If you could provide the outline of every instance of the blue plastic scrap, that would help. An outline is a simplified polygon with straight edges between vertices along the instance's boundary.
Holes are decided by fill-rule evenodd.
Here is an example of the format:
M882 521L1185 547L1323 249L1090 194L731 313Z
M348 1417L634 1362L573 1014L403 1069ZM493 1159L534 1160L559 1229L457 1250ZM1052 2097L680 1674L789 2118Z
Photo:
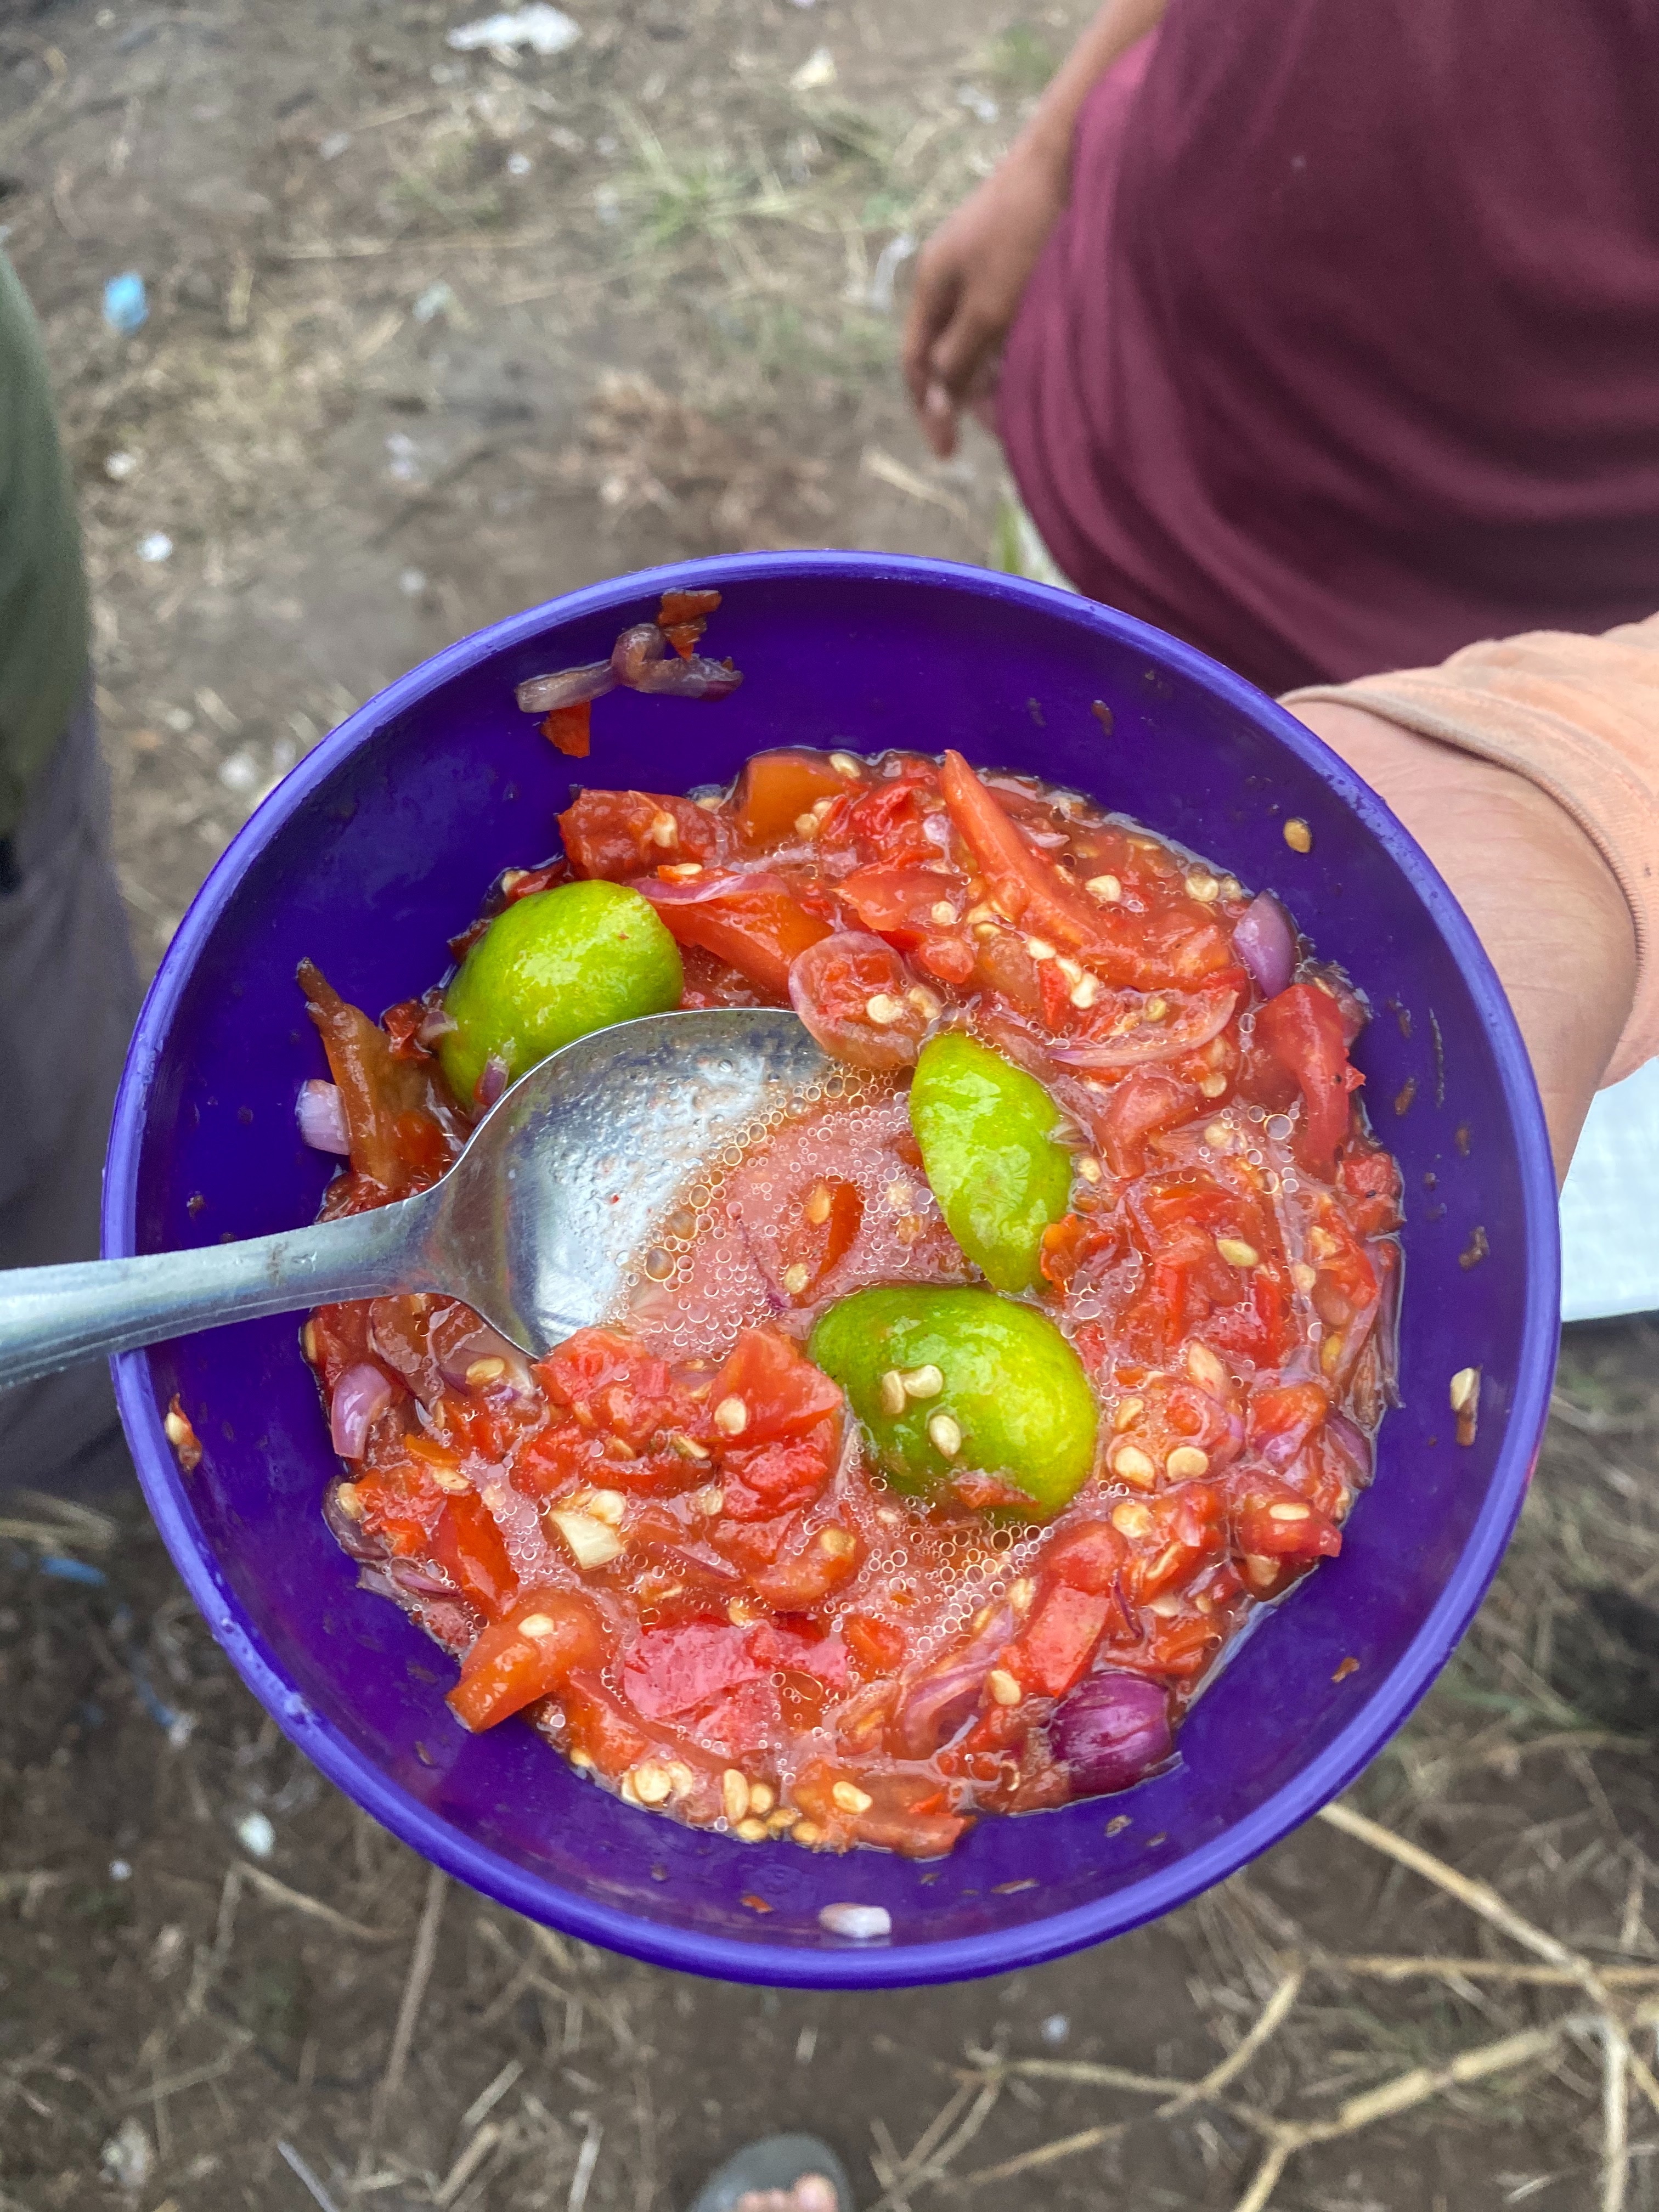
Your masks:
M144 278L137 271L126 271L106 281L103 295L103 316L107 326L123 335L130 335L139 330L148 321L149 310Z

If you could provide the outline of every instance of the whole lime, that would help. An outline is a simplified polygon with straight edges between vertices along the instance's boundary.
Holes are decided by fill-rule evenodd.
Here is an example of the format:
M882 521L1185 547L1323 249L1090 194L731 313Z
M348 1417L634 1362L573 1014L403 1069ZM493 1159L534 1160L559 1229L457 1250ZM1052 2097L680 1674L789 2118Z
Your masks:
M684 973L678 947L648 902L628 886L593 880L568 884L525 896L505 908L470 950L446 994L445 1010L456 1026L441 1041L440 1055L444 1073L458 1097L470 1103L491 1055L503 1062L508 1082L575 1039L612 1024L676 1007L684 990Z

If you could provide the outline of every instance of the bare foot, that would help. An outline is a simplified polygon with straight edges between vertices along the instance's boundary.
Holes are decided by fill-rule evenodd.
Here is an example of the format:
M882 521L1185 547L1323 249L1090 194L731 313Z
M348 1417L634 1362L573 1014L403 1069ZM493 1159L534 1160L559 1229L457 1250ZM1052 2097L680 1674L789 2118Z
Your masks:
M737 2202L732 2212L839 2212L838 2197L834 2185L822 2174L807 2174L787 2191L769 2190L745 2192Z

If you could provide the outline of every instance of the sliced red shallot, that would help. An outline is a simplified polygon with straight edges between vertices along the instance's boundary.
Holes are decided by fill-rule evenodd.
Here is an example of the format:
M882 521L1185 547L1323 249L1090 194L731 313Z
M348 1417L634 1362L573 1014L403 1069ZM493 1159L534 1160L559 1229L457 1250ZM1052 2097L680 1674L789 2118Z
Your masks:
M1012 1633L1012 1614L1005 1605L977 1636L908 1688L890 1732L893 1745L902 1758L926 1759L951 1739L978 1705L985 1679L997 1654Z
M495 1103L507 1086L508 1073L507 1064L501 1055L492 1053L487 1058L474 1091L475 1101L480 1108L487 1110Z
M331 1437L334 1450L343 1458L356 1461L363 1456L370 1428L375 1418L392 1402L394 1386L381 1369L369 1363L360 1363L345 1369L334 1388L331 1402Z
M539 714L597 699L615 688L618 678L610 659L529 678L517 687L515 696L521 711Z
M343 1157L349 1156L350 1145L343 1097L338 1086L331 1081L311 1079L301 1085L296 1103L295 1116L301 1139L311 1148Z
M730 696L743 682L741 673L726 664L695 653L684 659L673 651L663 630L654 622L634 626L622 633L614 647L611 665L617 683L644 693L716 699Z
M1173 1747L1167 1692L1155 1680L1109 1670L1087 1677L1060 1702L1049 1723L1049 1738L1055 1757L1068 1768L1074 1788L1082 1795L1099 1795L1127 1789L1167 1760Z
M1276 996L1290 985L1296 962L1296 933L1286 911L1271 891L1262 891L1253 901L1233 930L1233 950L1265 999Z
M1209 1042L1224 1030L1232 1016L1239 994L1231 988L1219 987L1186 994L1148 994L1135 1006L1133 1024L1113 1035L1052 1046L1049 1056L1063 1066L1094 1070L1121 1069L1183 1056ZM1154 1019L1152 1009L1162 1009Z
M430 1050L444 1036L455 1030L458 1025L447 1013L441 1002L428 1007L415 1033L416 1042Z

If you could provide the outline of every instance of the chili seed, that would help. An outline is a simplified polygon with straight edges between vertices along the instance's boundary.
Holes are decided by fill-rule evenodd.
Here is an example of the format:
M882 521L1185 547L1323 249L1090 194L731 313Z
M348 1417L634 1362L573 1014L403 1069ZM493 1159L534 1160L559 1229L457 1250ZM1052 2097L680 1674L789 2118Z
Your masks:
M1224 1391L1227 1382L1226 1370L1217 1355L1201 1341L1195 1340L1188 1346L1187 1365L1191 1377L1202 1387L1214 1394Z
M1023 1695L1021 1685L1012 1674L1003 1668L993 1668L987 1676L987 1686L994 1701L1000 1706L1012 1707L1019 1703Z
M1305 1262L1295 1262L1291 1266L1290 1272L1294 1288L1304 1294L1310 1292L1314 1288L1317 1280L1316 1269Z
M767 1814L767 1825L769 1832L775 1835L793 1828L801 1817L794 1808L781 1807Z
M627 1500L623 1493L614 1490L602 1489L593 1492L586 1504L585 1510L594 1517L614 1528L621 1525L625 1515Z
M1110 1516L1111 1524L1121 1534L1133 1540L1150 1535L1155 1525L1153 1516L1146 1505L1136 1501L1123 1501L1114 1509Z
M850 778L862 778L864 772L863 763L855 757L842 750L830 752L830 763L839 774Z
M939 1395L945 1385L941 1370L935 1364L928 1364L901 1373L900 1379L905 1396L912 1399L927 1400Z
M659 811L653 816L647 833L650 842L660 848L671 848L678 845L679 834L677 822L672 814L665 811Z
M817 1824L805 1820L800 1820L793 1826L791 1839L798 1844L810 1848L815 1846L823 1839L823 1831Z
M1200 1480L1208 1473L1210 1462L1207 1453L1197 1446L1183 1445L1172 1449L1168 1455L1165 1462L1166 1471L1173 1480Z
M556 1633L556 1625L551 1617L544 1613L536 1613L526 1616L518 1622L518 1633L534 1641L543 1640Z
M1144 1019L1152 1023L1158 1023L1164 1019L1168 1012L1168 1002L1161 996L1156 994L1145 1000L1141 1011Z
M1110 873L1103 873L1085 880L1085 888L1092 897L1103 903L1115 903L1121 900L1122 886L1119 878Z
M318 1364L318 1355L316 1334L313 1322L308 1318L301 1328L301 1338L302 1354L307 1363L314 1366Z
M193 1431L188 1419L181 1413L170 1409L164 1419L164 1431L170 1443L175 1449L181 1449L193 1439Z
M899 1019L902 1012L902 1002L885 993L877 993L866 1000L865 1012L869 1021L878 1026L889 1026Z
M749 1808L751 1813L763 1816L769 1814L776 1805L776 1793L770 1785L763 1782L757 1781L749 1785Z
M1091 1155L1085 1153L1079 1156L1075 1162L1076 1170L1084 1181L1092 1185L1098 1185L1102 1180L1103 1171L1100 1161Z
M1147 1610L1158 1619L1168 1620L1178 1617L1182 1610L1182 1599L1173 1592L1163 1592L1150 1601Z
M1122 1480L1138 1486L1151 1487L1156 1481L1156 1467L1150 1456L1137 1445L1126 1443L1118 1444L1112 1454L1110 1464L1114 1472Z
M1085 974L1073 983L1068 994L1069 1002L1079 1010L1086 1010L1097 1002L1099 994L1098 982L1094 976Z
M809 839L817 835L818 819L815 814L810 811L806 811L796 817L793 826L796 833L804 839Z
M826 1183L817 1183L809 1194L804 1206L805 1218L812 1226L822 1225L828 1218L831 1206L831 1194Z
M741 1397L734 1395L722 1399L714 1408L713 1418L714 1426L724 1437L733 1437L741 1435L748 1426L749 1416L747 1407Z
M883 1373L878 1388L882 1411L890 1418L896 1418L904 1412L908 1401L902 1374L896 1369Z
M856 1549L856 1539L850 1531L842 1527L833 1525L822 1529L817 1539L818 1547L828 1556L834 1558L847 1558Z
M782 1287L792 1296L798 1296L805 1291L811 1279L809 1268L802 1263L794 1263L784 1270L781 1279Z
M721 1776L721 1802L726 1818L734 1825L747 1815L750 1807L750 1787L747 1778L738 1769L728 1768Z
M644 1805L654 1805L665 1802L672 1793L672 1784L671 1777L665 1767L654 1762L643 1762L631 1771L631 1778L635 1793Z
M1325 1337L1320 1351L1320 1363L1322 1370L1327 1376L1333 1376L1340 1364L1345 1349L1346 1337L1342 1331L1334 1331Z
M955 909L948 901L938 901L930 908L930 919L936 927L944 927L953 926L958 918Z
M672 1794L677 1796L683 1796L690 1793L694 1785L695 1777L691 1769L682 1762L673 1761L669 1763L667 1770L669 1775Z
M1292 850L1304 854L1310 852L1313 842L1311 831L1306 821L1299 817L1291 817L1283 825L1283 836L1285 842Z
M358 1486L353 1482L343 1481L337 1486L335 1496L340 1510L349 1519L360 1522L364 1517L365 1509Z
M433 1480L441 1490L449 1494L459 1494L468 1491L471 1486L466 1476L457 1470L447 1467L434 1465L429 1469Z
M1187 878L1185 886L1188 895L1200 902L1207 903L1214 902L1220 896L1221 885L1217 878L1206 872L1195 872Z
M833 1802L839 1809L851 1815L860 1815L871 1809L873 1801L872 1796L855 1784L846 1781L838 1781L832 1786L831 1796Z
M1218 1097L1224 1094L1228 1087L1228 1079L1225 1075L1217 1073L1204 1077L1200 1079L1198 1086L1201 1095L1210 1098Z
M1215 1240L1218 1255L1228 1265L1242 1269L1255 1268L1260 1262L1260 1256L1255 1249L1243 1239L1222 1236Z
M734 1831L738 1838L747 1843L757 1843L768 1839L769 1832L766 1821L759 1818L750 1817L739 1820Z
M1277 1522L1291 1523L1299 1522L1311 1517L1312 1508L1304 1503L1288 1501L1277 1501L1268 1506L1268 1517Z
M906 992L907 1002L929 1021L936 1019L942 1011L943 1003L934 993L922 986L915 986Z
M734 1598L729 1601L726 1609L729 1620L734 1625L740 1626L752 1626L765 1617L762 1611L744 1598Z
M954 1457L961 1451L963 1433L956 1419L946 1413L941 1412L933 1415L927 1422L927 1434L935 1449L945 1458Z
M1046 940L1032 936L1027 936L1024 940L1026 949L1033 962L1039 963L1053 959L1056 957L1056 948Z
M725 1497L723 1488L716 1484L705 1486L693 1493L693 1499L698 1511L708 1517L717 1517L724 1509Z
M1134 1425L1145 1412L1145 1401L1139 1396L1131 1395L1121 1401L1115 1413L1113 1424L1115 1431L1121 1434Z
M1460 1415L1469 1410L1478 1400L1481 1370L1475 1367L1466 1367L1454 1375L1449 1386L1449 1401L1451 1410Z
M1279 1562L1271 1557L1245 1554L1243 1560L1247 1581L1259 1591L1271 1587L1278 1578Z
M1033 1577L1022 1577L1014 1583L1009 1592L1009 1601L1017 1616L1023 1616L1029 1611L1036 1595L1036 1583Z
M701 863L680 863L664 866L659 872L663 877L673 881L687 881L698 877L704 872Z
M666 1440L670 1449L681 1457L692 1462L707 1462L711 1455L708 1449L682 1432L671 1432Z
M835 798L823 795L815 801L811 811L814 819L820 826L836 803Z

